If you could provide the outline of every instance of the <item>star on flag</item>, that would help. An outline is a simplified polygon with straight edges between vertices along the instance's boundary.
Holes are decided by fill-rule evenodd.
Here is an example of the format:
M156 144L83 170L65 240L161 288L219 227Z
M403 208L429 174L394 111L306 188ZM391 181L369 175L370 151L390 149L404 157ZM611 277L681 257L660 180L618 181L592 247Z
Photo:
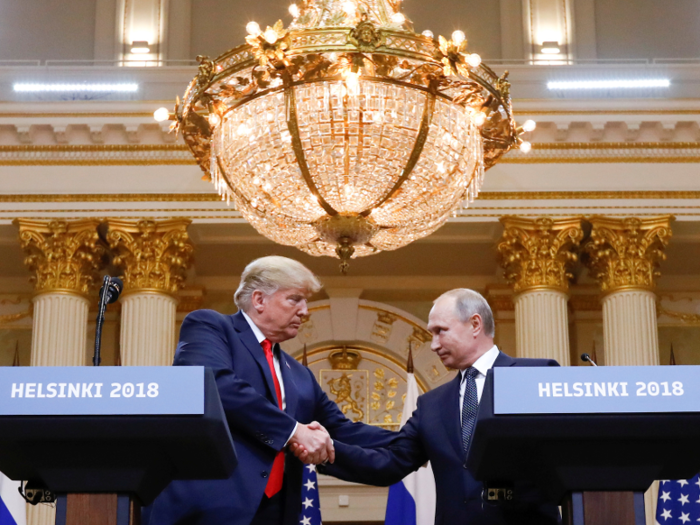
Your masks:
M319 494L317 486L318 481L316 469L316 465L305 465L303 469L302 480L303 484L301 505L302 507L299 517L299 525L322 525Z
M660 525L685 525L691 521L696 523L700 522L700 477L696 476L688 480L662 480L660 486L656 515L656 522Z

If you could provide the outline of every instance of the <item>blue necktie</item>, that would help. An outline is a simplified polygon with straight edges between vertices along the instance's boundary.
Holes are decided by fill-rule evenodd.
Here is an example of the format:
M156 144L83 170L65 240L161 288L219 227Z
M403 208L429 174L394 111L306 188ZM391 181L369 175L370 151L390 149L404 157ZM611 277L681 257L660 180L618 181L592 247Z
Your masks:
M475 378L480 372L471 366L467 371L466 376L466 384L463 401L462 410L462 440L465 453L467 452L476 420L478 405L478 398Z

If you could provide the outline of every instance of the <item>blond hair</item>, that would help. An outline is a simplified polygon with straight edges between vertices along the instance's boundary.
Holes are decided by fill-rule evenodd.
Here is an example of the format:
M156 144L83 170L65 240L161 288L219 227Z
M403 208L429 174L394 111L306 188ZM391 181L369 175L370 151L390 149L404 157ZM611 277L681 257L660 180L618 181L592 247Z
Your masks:
M267 295L273 294L280 289L301 288L310 293L317 293L322 287L320 281L311 271L302 264L295 260L280 256L267 256L255 260L248 264L243 272L240 284L234 295L234 302L241 311L249 311L252 305L251 300L253 292L258 290Z

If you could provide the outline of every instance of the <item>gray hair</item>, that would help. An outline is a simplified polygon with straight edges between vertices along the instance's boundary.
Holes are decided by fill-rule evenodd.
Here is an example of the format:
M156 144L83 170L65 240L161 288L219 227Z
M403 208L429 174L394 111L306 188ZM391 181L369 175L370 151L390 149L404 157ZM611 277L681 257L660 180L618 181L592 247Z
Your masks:
M243 272L240 284L234 295L234 301L239 309L246 312L250 310L252 293L258 290L267 295L271 295L280 289L299 288L305 289L310 293L317 293L322 287L320 281L311 271L302 264L295 260L280 256L267 256L255 260L248 264Z
M443 298L453 298L455 311L460 321L466 323L475 313L481 317L486 335L492 338L495 336L495 324L491 308L485 298L480 294L474 290L462 288L457 288L444 293L433 302L436 303Z

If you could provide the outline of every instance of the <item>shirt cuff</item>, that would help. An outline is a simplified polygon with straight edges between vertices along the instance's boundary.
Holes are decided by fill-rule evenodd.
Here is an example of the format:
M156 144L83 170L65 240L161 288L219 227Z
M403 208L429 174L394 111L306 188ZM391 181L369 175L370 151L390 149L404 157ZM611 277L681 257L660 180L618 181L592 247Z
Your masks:
M299 423L297 421L291 433L285 443L283 447L283 448L287 446L289 442L295 433L297 429Z

